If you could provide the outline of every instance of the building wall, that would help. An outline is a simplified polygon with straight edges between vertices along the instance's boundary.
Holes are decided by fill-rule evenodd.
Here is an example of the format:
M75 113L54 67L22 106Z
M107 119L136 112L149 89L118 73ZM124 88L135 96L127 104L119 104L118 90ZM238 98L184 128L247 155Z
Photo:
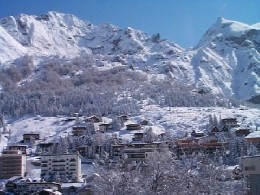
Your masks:
M245 175L258 174L260 175L260 156L250 156L248 157L243 157L242 160L242 164L243 172Z
M51 174L55 173L64 174L75 174L77 181L79 181L81 177L81 160L79 154L57 154L53 155L42 155L41 158L41 173L44 174Z
M10 177L17 176L24 176L24 175L26 171L26 156L21 154L3 154L0 158L0 178L5 179L12 178Z
M259 195L260 193L260 174L253 174L248 177L249 181L250 195Z
M250 192L249 194L252 195L259 195L260 193L260 156L249 156L247 157L243 157L242 160L242 164L243 174L247 176L249 184Z

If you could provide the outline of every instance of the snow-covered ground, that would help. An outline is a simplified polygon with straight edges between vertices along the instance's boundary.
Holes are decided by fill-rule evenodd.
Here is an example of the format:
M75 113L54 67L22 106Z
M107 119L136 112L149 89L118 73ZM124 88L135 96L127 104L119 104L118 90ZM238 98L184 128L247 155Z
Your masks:
M209 119L209 115L216 115L217 119L232 118L237 118L242 127L249 127L253 130L255 130L257 126L260 128L260 109L258 108L240 107L242 108L230 108L230 109L222 107L172 107L162 108L158 106L154 105L146 105L142 111L142 115L148 120L154 124L152 125L159 127L164 127L165 131L184 132L190 132L193 130L204 130L206 124L207 124Z
M65 136L70 130L71 132L71 127L74 125L75 121L69 122L65 122L63 117L42 117L38 116L36 117L25 117L10 123L7 128L11 129L11 136L10 143L13 143L21 141L24 133L39 133L42 140L51 141L57 139L61 136Z
M216 115L217 119L224 118L237 118L242 128L243 127L248 127L255 131L256 127L260 128L260 109L258 108L243 107L237 108L209 107L166 107L162 108L155 105L145 105L141 111L141 115L139 116L130 117L130 120L134 122L140 121L144 119L148 120L148 125L141 130L152 128L153 132L157 134L161 134L165 131L170 131L177 134L181 134L195 130L205 130L205 126L207 125L209 119L209 115ZM63 120L67 117L25 117L18 120L10 120L6 128L11 130L11 135L8 143L16 143L22 140L22 134L31 132L40 133L41 140L49 141L58 140L60 136L63 137L72 131L72 126L75 125L75 121L66 122ZM116 133L123 138L130 139L136 131L127 131L124 126L120 131L110 133ZM7 145L7 134L3 134L1 137L0 149Z

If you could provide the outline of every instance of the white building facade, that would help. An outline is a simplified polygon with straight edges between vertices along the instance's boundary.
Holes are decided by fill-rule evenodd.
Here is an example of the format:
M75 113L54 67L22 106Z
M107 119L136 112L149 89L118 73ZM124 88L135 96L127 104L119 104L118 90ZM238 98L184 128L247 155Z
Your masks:
M69 183L71 179L72 180L76 182L80 181L81 177L81 159L79 154L75 154L51 154L41 155L41 177L44 178L52 176L50 177L56 177L56 182L58 178L59 179L64 181L61 182L67 182L63 180L65 179L63 178L67 178Z

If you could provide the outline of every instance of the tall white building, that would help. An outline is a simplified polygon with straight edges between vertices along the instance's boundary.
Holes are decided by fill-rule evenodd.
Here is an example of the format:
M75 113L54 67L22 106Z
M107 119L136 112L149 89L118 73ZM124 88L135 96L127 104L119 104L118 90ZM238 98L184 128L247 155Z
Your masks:
M77 152L76 154L51 154L41 155L41 176L42 178L46 178L48 176L58 175L61 179L66 177L70 180L71 179L76 181L77 182L80 180L81 176L81 160L80 156Z

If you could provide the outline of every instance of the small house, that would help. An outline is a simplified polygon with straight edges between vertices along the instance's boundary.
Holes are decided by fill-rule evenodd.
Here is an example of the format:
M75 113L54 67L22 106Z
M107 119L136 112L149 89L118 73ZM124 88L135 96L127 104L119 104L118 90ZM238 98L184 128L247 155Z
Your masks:
M238 137L244 137L250 134L250 129L239 129L235 131L235 135Z
M37 149L38 153L42 154L47 153L51 153L53 150L55 143L51 142L47 142L49 143L40 143L37 145Z
M130 118L126 115L122 115L118 117L121 121L121 122L125 122Z
M146 126L144 125L148 125L149 121L147 120L142 120L140 123L140 124Z
M219 133L220 132L219 128L215 126L216 127L213 127L210 133L212 134Z
M223 126L223 129L222 127L221 132L229 132L229 128L227 126Z
M105 123L101 123L97 126L100 128L98 128L100 132L105 132L111 128L111 124Z
M222 122L224 126L233 127L237 127L238 126L238 122L236 118L225 118L227 119L222 119Z
M97 123L102 122L102 119L94 115L93 116L87 117L85 120L85 122L90 122Z
M192 137L203 137L205 135L203 131L197 131L193 130L191 134Z
M40 137L39 133L26 133L24 134L23 135L23 142L26 143L34 143L35 141L40 139Z
M141 125L140 124L132 123L131 124L127 124L126 126L126 130L140 130L141 129Z
M11 151L15 150L16 151L21 151L22 154L26 154L26 152L27 146L25 145L9 145L7 150Z
M245 137L245 140L249 143L255 145L259 150L260 148L260 131L255 131L253 132L252 132Z
M85 135L85 133L87 129L87 127L85 126L76 126L72 127L72 132L73 136L81 136Z
M145 133L143 132L137 132L139 133L134 133L134 137L131 139L134 141L142 141L145 136Z

